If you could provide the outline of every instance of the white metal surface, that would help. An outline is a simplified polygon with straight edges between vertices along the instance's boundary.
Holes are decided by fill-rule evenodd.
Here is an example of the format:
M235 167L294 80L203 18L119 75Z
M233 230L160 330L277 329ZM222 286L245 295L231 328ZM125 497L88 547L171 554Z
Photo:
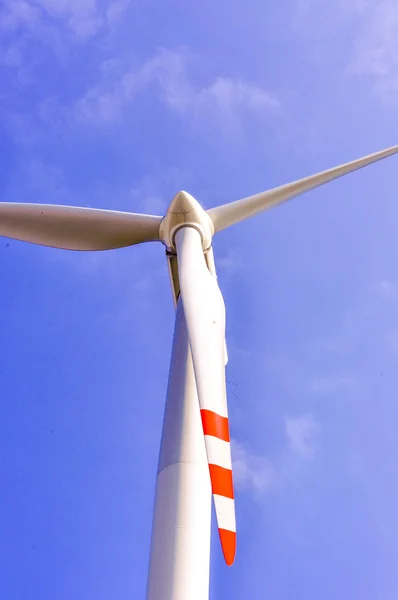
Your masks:
M180 191L174 196L160 225L160 237L169 252L176 252L175 235L179 228L190 225L200 233L202 246L203 250L207 250L211 245L214 230L213 223L209 216L196 199L188 193L184 191Z
M348 174L380 160L388 157L398 152L398 146L394 146L384 150L324 171L316 174L279 187L210 209L207 212L213 222L215 232L219 231L270 208L329 182L342 176Z
M22 203L10 203L0 202L0 235L32 243L70 250L101 250L119 248L150 241L159 241L159 227L162 220L160 216L156 216L108 210L68 206Z
M234 507L234 495L226 392L225 369L225 307L223 298L215 277L210 273L205 260L200 233L193 226L184 226L176 231L175 242L177 250L179 281L193 363L204 434L221 545L226 563L231 566L234 562L236 549L236 527ZM224 496L229 502L217 502L217 496ZM228 509L223 514L223 509L228 505Z
M207 600L209 595L211 501L211 487L198 401L182 303L178 301L175 330L158 469L147 593L146 600Z
M192 353L200 404L201 408L214 411L222 416L227 417L225 370L225 308L223 298L216 279L208 270L204 256L199 233L194 228L187 226L178 230L175 237L177 249L180 288Z

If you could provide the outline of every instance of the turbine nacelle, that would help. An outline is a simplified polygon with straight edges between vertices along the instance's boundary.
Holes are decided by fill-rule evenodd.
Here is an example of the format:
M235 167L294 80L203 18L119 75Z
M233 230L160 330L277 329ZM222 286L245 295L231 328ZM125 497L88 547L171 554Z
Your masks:
M174 197L169 206L166 214L161 222L159 230L159 237L166 247L168 251L174 254L176 253L175 236L176 232L182 227L189 226L197 230L201 236L203 250L207 250L211 246L214 229L213 223L210 217L195 198L185 191L180 191Z

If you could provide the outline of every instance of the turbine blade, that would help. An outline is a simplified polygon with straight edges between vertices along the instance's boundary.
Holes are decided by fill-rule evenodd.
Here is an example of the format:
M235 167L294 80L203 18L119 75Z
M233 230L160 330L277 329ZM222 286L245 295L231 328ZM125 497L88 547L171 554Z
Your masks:
M270 208L304 193L354 171L392 155L398 152L398 146L392 147L342 165L273 189L260 193L226 204L207 210L207 212L211 218L216 232L224 229L236 223L253 216L260 212Z
M19 240L42 245L72 250L101 250L119 248L144 242L159 240L159 226L162 217L106 210L42 204L18 203L10 203L0 202L0 235Z
M226 394L225 371L225 308L223 298L217 282L208 269L206 264L199 232L191 227L184 227L177 231L175 238L176 242L180 288L194 368L213 495L222 550L227 564L231 565L234 561L236 548L236 526L230 442Z

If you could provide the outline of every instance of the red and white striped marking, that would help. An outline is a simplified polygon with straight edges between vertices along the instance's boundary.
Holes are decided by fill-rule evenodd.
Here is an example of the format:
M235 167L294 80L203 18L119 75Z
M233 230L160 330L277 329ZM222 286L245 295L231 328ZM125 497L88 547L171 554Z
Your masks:
M212 489L221 544L226 563L230 566L234 561L236 549L236 529L231 454L229 429L227 416L223 416L212 411L201 409L201 416L209 466Z

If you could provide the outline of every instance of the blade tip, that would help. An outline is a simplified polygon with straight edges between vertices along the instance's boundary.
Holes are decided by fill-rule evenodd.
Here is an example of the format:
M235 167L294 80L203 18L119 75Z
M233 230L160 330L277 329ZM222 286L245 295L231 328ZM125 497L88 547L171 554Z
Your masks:
M234 562L236 553L236 532L231 531L223 529L219 529L219 534L223 553L225 561L228 566L232 566Z

